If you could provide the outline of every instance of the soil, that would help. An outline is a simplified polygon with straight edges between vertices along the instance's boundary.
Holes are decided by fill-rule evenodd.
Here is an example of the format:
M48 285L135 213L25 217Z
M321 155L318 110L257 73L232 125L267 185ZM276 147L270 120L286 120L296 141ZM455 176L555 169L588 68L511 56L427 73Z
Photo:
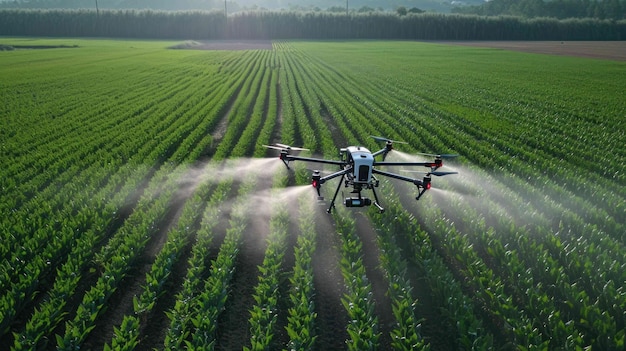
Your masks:
M10 45L0 44L0 51L12 51L18 49L46 49L67 48L77 48L80 46L76 45L22 45Z
M313 263L315 293L317 349L324 350L346 348L348 317L341 301L346 291L340 268L340 252L341 240L338 236L331 216L325 212L326 207L319 207L316 216L317 244ZM269 218L252 216L249 229L245 235L239 255L231 293L226 310L220 318L217 348L221 350L242 349L249 341L248 321L250 309L254 302L252 295L258 278L258 265L262 263L266 246L265 238L269 232ZM146 273L165 242L169 227L168 223L176 223L185 202L193 192L181 191L171 203L161 228L149 242L143 256L110 300L107 311L100 317L97 327L85 342L83 349L102 349L104 344L110 342L114 326L120 325L123 315L132 311L132 299L142 291ZM390 345L389 333L394 322L389 298L387 294L388 282L380 268L379 251L373 226L366 217L357 213L357 233L363 244L363 260L376 302L375 312L379 320L380 349L387 349ZM557 55L565 55L626 61L626 42L473 42L440 42L445 44L476 46ZM186 262L191 248L187 248L176 267L167 291L157 304L148 321L142 321L143 327L139 350L158 349L162 348L164 332L168 326L168 320L164 313L174 304L176 290L186 272ZM419 289L420 275L415 269L410 278L415 287L419 300L424 302L419 315L425 316L423 334L435 349L446 349L453 343L445 338L442 326L438 321L439 312L430 308L428 292ZM207 50L239 50L272 49L271 41L212 41L208 42L186 42L172 48ZM275 346L284 348L288 338L285 332L287 306L283 304L279 308L279 316L275 336ZM284 267L285 277L293 267L293 250L297 240L295 233L288 237ZM215 147L223 137L229 112L227 108L222 119L212 132ZM213 244L215 257L227 226L228 213L224 213L223 221L216 230L216 239ZM333 125L326 111L322 111L323 118L329 123L336 144L344 146L345 138ZM259 184L259 190L269 189L271 177L266 176ZM280 111L276 129L272 137L277 139L282 121L282 111ZM288 279L284 279L279 292L284 296L288 291ZM297 233L297 214L293 213L294 222L290 226L290 232ZM433 242L435 248L442 243ZM491 328L498 332L497 326Z
M387 293L389 286L389 282L384 272L381 267L380 256L380 249L378 245L377 236L373 225L367 216L361 211L356 214L356 232L360 239L362 244L363 254L363 261L368 279L372 287L372 291L375 303L375 312L378 318L378 331L380 335L379 341L381 350L386 350L391 348L391 332L396 323L393 315L391 299Z
M196 41L189 40L170 47L170 49L182 49L205 50L269 50L273 49L271 40L222 40Z
M571 56L622 61L626 61L626 41L438 41L438 43L453 45L457 45L481 47L518 51L543 54Z
M347 293L340 268L340 252L341 242L338 236L331 216L326 213L325 207L318 207L316 215L316 245L315 254L312 259L315 292L314 303L317 314L317 318L315 322L317 339L315 344L319 350L334 350L345 349L348 336L346 329L348 317L340 299Z
M571 56L622 61L626 61L626 41L437 41L435 42L445 44L493 48L543 54ZM186 41L171 47L171 49L218 50L272 50L272 43L270 40L215 40L211 41Z

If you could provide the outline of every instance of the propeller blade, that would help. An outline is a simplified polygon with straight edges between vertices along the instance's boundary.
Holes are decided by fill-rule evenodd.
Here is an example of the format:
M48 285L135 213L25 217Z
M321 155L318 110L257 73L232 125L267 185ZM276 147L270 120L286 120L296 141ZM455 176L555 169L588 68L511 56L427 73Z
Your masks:
M274 144L276 145L263 145L264 147L281 150L285 149L289 150L298 151L310 151L310 149L297 147L292 147L288 145L279 143Z
M428 174L430 175L441 176L453 174L458 174L458 172L447 172L435 171L433 172L429 172Z
M435 171L429 172L425 171L409 170L400 170L401 172L414 173L418 173L423 174L427 176L432 175L437 176L441 176L453 174L458 174L458 172L454 171L450 171L446 172L442 171Z
M380 142L389 142L403 144L408 144L407 142L392 140L384 137L376 136L370 136L373 138L377 141Z
M439 154L421 153L415 153L418 155L433 157L445 159L458 157L460 155L456 154Z
M332 174L338 171L334 170L317 169L309 168L305 168L306 171L312 175L317 173L318 174L322 177L324 177Z
M270 145L261 145L266 148L279 150L283 150L284 148L276 146Z
M425 171L411 170L407 170L403 169L401 170L400 171L400 172L411 173L416 173L425 174L430 173Z

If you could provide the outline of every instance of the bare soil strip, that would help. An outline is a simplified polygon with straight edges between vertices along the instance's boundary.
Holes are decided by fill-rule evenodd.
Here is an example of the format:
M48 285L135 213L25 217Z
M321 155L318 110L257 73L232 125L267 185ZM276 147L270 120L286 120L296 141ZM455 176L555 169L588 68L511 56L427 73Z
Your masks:
M123 280L119 287L111 297L108 307L98 322L94 332L85 340L84 347L87 349L102 349L106 343L109 343L114 334L114 327L119 326L124 316L133 311L133 298L140 295L145 284L146 275L150 270L158 254L167 240L168 233L175 227L182 212L184 204L193 193L193 191L188 192L187 189L179 189L178 193L175 194L168 209L166 214L162 220L159 230L155 233L147 244L143 253L137 264Z
M244 232L240 246L229 296L225 311L221 313L218 323L218 335L215 350L240 350L247 346L250 339L249 325L250 311L255 303L253 295L256 284L257 286L259 272L258 267L262 265L267 245L267 238L270 232L269 223L269 211L265 208L260 208L261 212L256 212L257 206L250 206L248 224L247 228ZM256 187L258 195L263 190L271 189L272 175L262 172L258 180ZM252 197L250 202L254 203L256 198Z
M375 300L375 312L378 318L378 326L380 349L386 350L391 348L391 332L395 324L395 319L393 315L391 299L387 293L388 291L389 283L381 267L380 258L380 250L377 240L377 234L374 230L373 225L367 216L363 212L359 212L355 214L356 233L362 242L363 258L363 262L369 282L371 283L373 296Z
M331 218L325 211L325 207L318 207L316 215L317 220L316 225L317 238L315 254L312 259L314 278L315 300L315 308L317 313L316 326L316 334L319 338L315 341L318 350L341 350L346 348L348 316L340 299L346 294L344 281L340 269L340 254L339 249L341 243Z
M272 42L269 40L220 40L198 41L189 40L170 47L170 49L181 49L204 50L273 50Z
M437 43L453 45L457 45L492 48L542 54L559 55L592 58L622 61L626 61L626 41L438 41Z

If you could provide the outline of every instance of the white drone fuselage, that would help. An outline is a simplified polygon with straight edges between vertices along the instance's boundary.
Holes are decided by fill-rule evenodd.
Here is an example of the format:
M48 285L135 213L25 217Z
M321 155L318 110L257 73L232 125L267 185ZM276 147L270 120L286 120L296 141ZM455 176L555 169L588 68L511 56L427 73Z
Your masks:
M359 146L352 146L341 149L342 155L348 156L347 163L353 165L353 177L352 181L357 184L371 184L372 180L372 171L374 163L374 157L370 151L367 148Z
M350 146L340 149L340 160L306 157L290 154L291 151L299 151L308 150L283 144L269 145L263 145L268 148L281 150L279 157L288 169L290 161L298 161L311 162L339 166L339 170L322 177L320 170L314 170L311 177L311 185L316 189L319 199L323 199L320 191L321 185L335 178L341 177L327 212L331 212L342 185L346 187L352 187L351 196L344 199L345 207L363 207L373 205L377 207L380 211L384 211L380 204L375 189L380 185L377 176L382 176L408 182L414 184L418 190L417 201L431 187L431 175L438 176L458 173L456 172L440 172L436 170L443 165L442 158L455 157L459 155L421 154L435 158L430 162L385 162L385 156L393 149L392 140L380 137L373 137L378 141L382 141L386 143L383 148L373 153L367 148L360 146ZM421 180L377 168L381 166L422 166L430 169ZM371 190L374 197L373 201L360 193L365 190ZM382 161L375 161L376 156L382 156Z

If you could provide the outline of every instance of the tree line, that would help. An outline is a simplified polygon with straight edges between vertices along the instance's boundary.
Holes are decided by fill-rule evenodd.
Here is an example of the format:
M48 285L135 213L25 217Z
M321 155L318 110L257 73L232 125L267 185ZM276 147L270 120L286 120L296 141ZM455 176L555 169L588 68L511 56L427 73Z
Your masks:
M0 35L11 36L98 37L162 39L195 39L202 40L225 39L383 39L428 40L626 40L626 20L615 21L588 18L582 19L527 18L508 16L491 17L474 15L425 13L404 15L376 12L361 14L349 13L265 11L239 13L227 16L222 12L192 11L112 10L50 10L7 9L0 11Z
M562 19L569 18L587 18L610 19L617 20L626 19L626 0L492 0L478 6L457 7L451 11L457 13L472 14L489 16L506 15L529 17L550 17Z

